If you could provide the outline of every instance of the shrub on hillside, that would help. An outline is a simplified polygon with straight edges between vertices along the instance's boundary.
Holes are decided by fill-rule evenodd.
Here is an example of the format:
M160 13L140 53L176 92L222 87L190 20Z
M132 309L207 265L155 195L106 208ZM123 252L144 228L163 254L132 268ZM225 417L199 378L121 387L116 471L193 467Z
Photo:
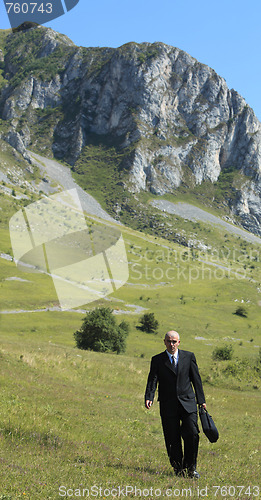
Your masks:
M231 375L241 381L242 380L254 383L256 382L260 382L260 373L261 369L260 356L260 352L256 359L250 358L246 358L241 359L237 358L234 360L229 362L224 369L224 373L227 377L227 375ZM258 388L258 386L254 386L254 388Z
M240 306L236 309L235 314L242 317L247 317L247 311L245 307L244 306Z
M124 321L117 325L116 321L111 309L107 307L99 307L87 313L83 321L81 328L74 333L76 344L79 349L89 349L94 351L103 352L111 351L118 354L125 351L126 345L126 340L129 330L129 325Z
M233 349L232 345L225 345L227 346L219 347L215 348L213 352L212 353L212 358L215 360L231 360L232 358L233 353Z
M145 313L140 319L140 326L139 324L138 328L145 332L150 333L156 332L156 331L158 328L159 324L155 317L154 313Z

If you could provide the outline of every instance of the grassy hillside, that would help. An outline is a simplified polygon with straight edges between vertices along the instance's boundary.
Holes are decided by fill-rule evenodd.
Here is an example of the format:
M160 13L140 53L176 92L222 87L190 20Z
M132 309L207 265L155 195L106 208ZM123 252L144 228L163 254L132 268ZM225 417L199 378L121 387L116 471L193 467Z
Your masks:
M1 354L1 424L0 428L1 444L1 498L57 499L60 486L76 489L90 488L95 484L104 491L102 498L108 497L108 489L127 486L158 490L191 488L193 497L197 499L197 487L190 480L174 478L166 457L157 406L157 402L149 413L143 408L143 393L150 361L129 354L118 356L76 351L71 342L71 335L64 331L62 317L48 314L45 322L47 331L42 332L43 320L37 315L34 321L40 328L29 335L12 331L8 328L9 333L3 340ZM214 498L214 486L239 485L250 486L252 493L259 477L258 445L260 422L260 394L210 386L205 383L205 387L209 408L215 417L220 433L220 440L212 446L201 433L199 468L202 476L198 484L200 488L209 487L209 498ZM161 339L154 339L154 352L162 348ZM75 321L67 315L68 331ZM242 494L240 498L254 498L254 495ZM7 327L5 320L2 327Z
M152 498L170 487L173 496L185 497L185 488L193 498L199 498L198 489L208 488L208 498L224 498L227 486L231 486L229 498L257 498L255 487L260 476L259 441L260 417L260 280L260 248L229 235L225 236L221 229L207 234L202 223L202 235L213 240L209 251L194 250L124 227L123 234L129 260L129 280L125 285L107 299L87 305L86 310L102 304L114 308L117 321L126 320L131 324L125 355L103 354L76 350L72 332L80 327L84 314L52 310L58 303L51 277L18 269L12 261L0 257L0 271L1 317L0 375L1 385L0 458L1 462L0 499L57 499L68 490L68 498L74 489L75 496L83 496L82 490L96 486L100 488L101 498L114 498L109 492L114 488L127 486L141 488L143 497ZM209 410L214 417L220 432L220 440L212 446L201 432L199 468L202 477L196 485L188 479L174 478L166 456L157 404L148 412L143 405L143 397L151 356L164 349L163 335L171 327L181 333L182 348L195 351L202 376ZM153 311L160 324L157 335L144 334L136 328L143 310ZM231 344L234 351L232 361L212 361L213 349ZM11 253L6 219L1 230L1 252ZM3 212L8 206L9 216L19 206L6 205L4 194L1 199ZM235 314L238 305L245 305L247 318ZM215 486L223 487L215 497ZM238 485L245 485L239 496ZM136 494L128 490L130 499Z

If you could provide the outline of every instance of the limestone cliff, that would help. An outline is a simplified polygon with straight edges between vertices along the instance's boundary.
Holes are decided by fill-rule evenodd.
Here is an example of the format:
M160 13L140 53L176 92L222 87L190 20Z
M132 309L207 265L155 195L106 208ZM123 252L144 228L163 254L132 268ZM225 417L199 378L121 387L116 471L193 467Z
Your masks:
M26 157L26 148L33 148L46 155L53 155L70 163L77 172L78 162L86 147L99 144L116 149L120 158L119 169L126 173L121 188L136 193L144 189L159 195L174 191L183 185L191 189L209 182L218 183L222 177L229 174L230 189L226 201L232 214L238 215L243 226L256 233L261 235L261 126L253 111L236 91L228 89L226 82L209 67L200 63L182 50L161 43L147 44L129 43L117 49L76 47L68 38L41 26L9 35L1 52L4 56L0 103L0 115L4 126L1 136Z

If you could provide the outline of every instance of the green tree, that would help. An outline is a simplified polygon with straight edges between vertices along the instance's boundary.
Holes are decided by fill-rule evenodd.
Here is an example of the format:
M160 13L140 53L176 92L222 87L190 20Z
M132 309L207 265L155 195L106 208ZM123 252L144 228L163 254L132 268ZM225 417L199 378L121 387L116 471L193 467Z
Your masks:
M159 324L155 317L154 313L146 313L141 317L140 322L139 330L140 329L148 333L152 333L155 332L158 328Z
M106 352L110 351L118 354L125 351L126 345L126 339L129 331L129 327L128 323L124 321L117 325L116 321L111 309L107 307L100 307L88 312L83 320L81 328L74 333L76 344L79 349L91 350L101 352Z

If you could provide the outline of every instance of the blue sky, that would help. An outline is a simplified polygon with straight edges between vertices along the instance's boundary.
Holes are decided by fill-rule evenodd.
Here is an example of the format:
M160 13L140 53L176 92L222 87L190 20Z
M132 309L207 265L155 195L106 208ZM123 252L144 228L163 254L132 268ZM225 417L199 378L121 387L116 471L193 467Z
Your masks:
M78 45L89 46L104 46L117 47L130 41L143 42L151 42L160 41L174 46L186 51L201 62L210 66L220 75L224 77L229 87L237 90L254 110L257 116L261 121L261 101L260 96L261 66L260 62L261 36L260 22L261 16L261 0L221 0L217 2L202 0L134 0L130 1L104 0L93 2L86 0L79 0L78 5L73 9L61 17L46 24L55 30L65 34ZM10 25L4 7L4 1L0 0L0 29L7 29Z

